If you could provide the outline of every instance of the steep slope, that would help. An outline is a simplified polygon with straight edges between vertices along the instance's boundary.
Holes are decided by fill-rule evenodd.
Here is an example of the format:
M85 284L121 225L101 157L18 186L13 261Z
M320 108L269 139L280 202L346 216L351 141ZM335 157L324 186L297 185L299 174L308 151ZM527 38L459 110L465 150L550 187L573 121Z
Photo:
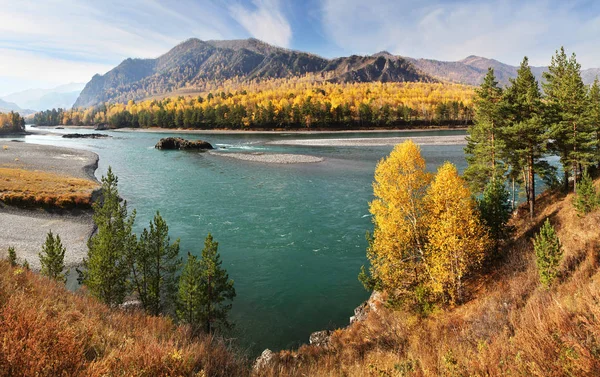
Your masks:
M169 318L151 316L138 312L131 312L110 308L82 292L69 292L64 286L20 267L11 267L7 261L0 260L0 340L0 376L135 376L245 376L249 374L244 360L230 352L224 342L212 336L204 335L194 337L189 328L176 326Z
M525 207L511 221L516 228L513 239L504 250L505 256L468 283L472 294L467 303L457 307L437 308L426 318L413 313L393 310L383 305L385 295L370 299L366 315L364 319L320 337L311 336L314 344L302 346L297 351L281 351L262 363L255 373L256 377L320 376L520 376L599 376L600 372L600 282L599 255L600 235L597 230L600 211L580 217L572 205L573 194L566 196L557 193L547 192L538 197L538 214L531 221ZM548 217L555 228L564 248L559 280L548 289L540 284L531 238Z
M221 81L237 77L246 80L265 78L289 78L313 73L316 79L328 80L336 82L399 81L436 81L427 75L421 73L403 58L391 56L374 56L366 57L354 56L329 60L313 54L276 47L255 39L222 41L202 41L198 39L189 39L156 59L127 59L118 66L104 75L95 75L86 86L73 107L87 107L106 102L125 102L151 96L167 94L181 88L195 88L202 90L208 81Z
M18 111L22 110L17 104L10 102L5 101L1 99L0 100L0 112L3 112Z

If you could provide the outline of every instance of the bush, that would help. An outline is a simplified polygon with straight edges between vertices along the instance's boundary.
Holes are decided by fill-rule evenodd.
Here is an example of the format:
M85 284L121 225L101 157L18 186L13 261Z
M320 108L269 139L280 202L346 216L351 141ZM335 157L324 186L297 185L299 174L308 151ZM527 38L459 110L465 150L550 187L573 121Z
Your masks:
M17 258L15 248L11 246L11 247L8 248L8 260L11 266L14 267L17 265Z
M585 215L593 211L597 208L599 204L599 200L598 195L594 186L593 181L590 176L586 170L582 176L582 178L577 187L577 192L575 196L573 201L573 205L580 215Z
M553 226L550 223L548 219L547 219L533 241L534 248L536 255L536 261L541 283L546 286L549 286L558 275L558 267L562 258L562 246Z

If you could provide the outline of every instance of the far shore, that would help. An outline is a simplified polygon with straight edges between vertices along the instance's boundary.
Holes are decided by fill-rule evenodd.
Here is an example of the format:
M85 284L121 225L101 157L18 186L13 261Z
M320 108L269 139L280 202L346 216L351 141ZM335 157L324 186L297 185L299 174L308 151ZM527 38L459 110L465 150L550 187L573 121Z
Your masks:
M439 127L425 128L403 129L363 129L341 130L300 130L296 129L292 130L242 130L220 129L202 130L204 129L183 129L179 128L175 129L151 127L152 128L126 128L110 129L106 131L123 132L139 132L162 133L195 134L271 134L275 135L284 134L331 134L360 133L399 133L437 131L445 131L452 130L463 131L467 129L466 127Z

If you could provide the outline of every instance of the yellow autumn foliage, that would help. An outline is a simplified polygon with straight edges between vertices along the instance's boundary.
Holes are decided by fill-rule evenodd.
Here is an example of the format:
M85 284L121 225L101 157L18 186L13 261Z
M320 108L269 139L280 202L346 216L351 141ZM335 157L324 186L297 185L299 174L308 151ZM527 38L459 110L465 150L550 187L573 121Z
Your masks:
M370 211L373 216L374 232L367 254L371 264L371 275L383 289L399 297L414 294L415 287L420 286L436 295L457 302L461 300L464 277L480 264L490 243L487 231L481 222L469 189L453 164L445 163L433 177L426 170L426 165L419 148L414 142L410 140L396 146L389 156L378 163L373 186L375 198L370 204Z
M470 271L478 267L482 261L486 251L490 246L490 241L487 231L481 222L470 191L465 181L460 177L456 168L453 164L446 162L439 169L427 193L426 202L428 221L426 255L427 263L431 279L430 286L434 293L448 294L453 302L461 302L462 296L463 277Z
M375 173L375 181L373 185L375 199L370 204L370 211L373 216L374 228L373 239L368 252L372 267L372 276L381 281L384 287L392 287L396 290L408 290L421 279L426 225L424 221L425 204L423 199L431 179L431 174L425 171L425 160L421 157L420 148L412 141L408 141L396 146L389 157L383 159L378 163Z

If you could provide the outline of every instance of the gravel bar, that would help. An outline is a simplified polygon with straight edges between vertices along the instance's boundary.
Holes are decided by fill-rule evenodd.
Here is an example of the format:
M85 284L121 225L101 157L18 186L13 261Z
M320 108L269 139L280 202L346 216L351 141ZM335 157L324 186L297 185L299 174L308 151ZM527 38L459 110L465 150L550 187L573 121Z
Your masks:
M40 269L38 253L40 252L48 231L60 235L63 244L66 248L65 263L69 268L80 265L87 252L87 241L95 230L91 210L49 211L38 209L26 210L0 204L0 257L6 257L8 247L14 245L19 261L27 260L33 270ZM98 162L98 157L95 153L73 149L0 140L0 167L43 171L97 181L94 175Z
M262 152L252 153L230 153L210 152L211 154L231 158L247 161L276 164L287 164L310 163L323 162L323 158L314 156L297 154L260 153Z

